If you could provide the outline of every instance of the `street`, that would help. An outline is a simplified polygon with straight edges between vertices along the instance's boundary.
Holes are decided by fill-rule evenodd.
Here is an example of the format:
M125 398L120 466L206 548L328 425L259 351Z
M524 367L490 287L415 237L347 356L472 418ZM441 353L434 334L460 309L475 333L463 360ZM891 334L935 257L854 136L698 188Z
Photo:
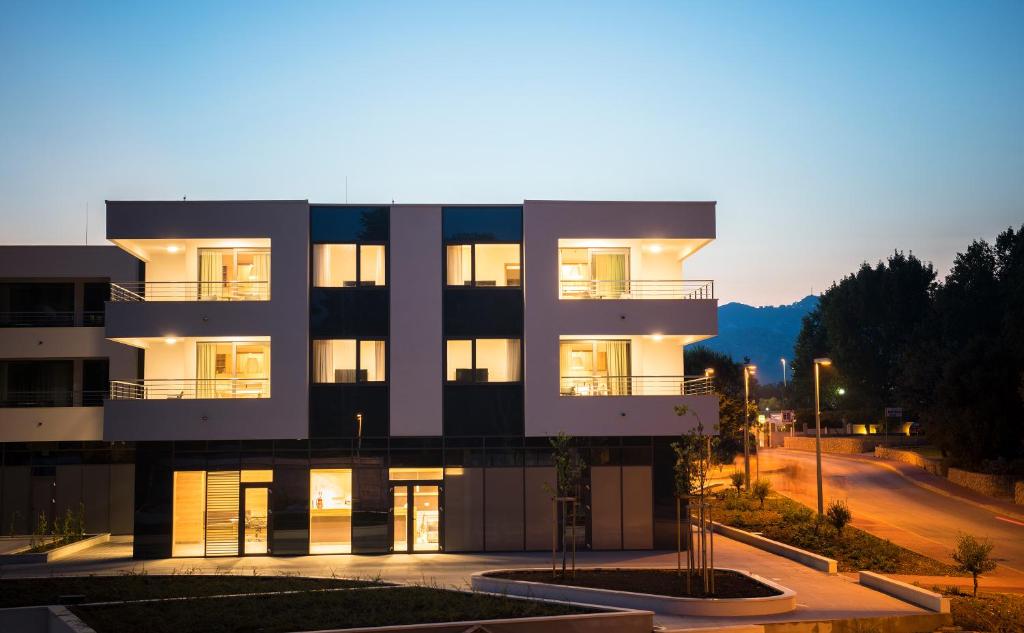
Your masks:
M1010 506L957 488L943 479L911 466L878 460L872 457L822 454L825 505L835 498L847 501L853 513L853 525L878 536L938 560L952 562L950 555L958 535L964 533L987 538L996 546L992 554L1001 566L1000 574L1021 576L1024 572L1024 508ZM816 508L815 456L813 452L781 449L762 449L761 476L770 478L776 490L812 508Z

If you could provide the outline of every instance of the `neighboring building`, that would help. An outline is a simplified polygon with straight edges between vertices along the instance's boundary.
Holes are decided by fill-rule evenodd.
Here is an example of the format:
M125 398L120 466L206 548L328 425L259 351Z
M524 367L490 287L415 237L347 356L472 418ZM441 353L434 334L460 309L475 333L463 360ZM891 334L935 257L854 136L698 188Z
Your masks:
M70 510L84 508L86 530L128 534L132 532L134 472L134 451L131 445L104 441L103 406L111 378L130 380L137 378L138 360L134 350L106 340L104 332L104 302L108 299L111 279L133 279L139 270L135 258L112 246L4 246L0 248L0 470L0 528L2 534L31 532L42 514L48 522Z
M686 402L714 430L719 406L702 368L684 368L683 347L717 334L717 306L712 282L685 279L684 261L715 237L715 203L668 203L527 201L522 205L321 205L298 201L178 202L108 202L107 238L144 263L144 274L113 280L106 316L106 337L140 356L139 378L112 379L101 439L135 447L135 557L216 555L541 550L550 547L552 466L548 437L563 431L576 437L589 465L579 546L597 549L644 549L675 546L671 443L696 420L675 415L673 405Z

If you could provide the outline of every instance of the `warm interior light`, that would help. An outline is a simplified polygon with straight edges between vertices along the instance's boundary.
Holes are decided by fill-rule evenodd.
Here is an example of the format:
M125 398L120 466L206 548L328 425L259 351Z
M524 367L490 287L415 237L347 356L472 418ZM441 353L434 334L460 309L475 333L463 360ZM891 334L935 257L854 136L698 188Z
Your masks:
M652 334L651 336L652 340L656 341L657 342L661 341L663 339L663 335L659 334Z
M175 245L170 245L166 248L167 252L173 254L179 252L180 248L179 246Z
M164 342L169 345L173 345L177 343L177 338L171 337L164 337Z
M654 243L656 244L651 244L649 247L650 252L656 254L660 253L662 251L662 247L660 244Z

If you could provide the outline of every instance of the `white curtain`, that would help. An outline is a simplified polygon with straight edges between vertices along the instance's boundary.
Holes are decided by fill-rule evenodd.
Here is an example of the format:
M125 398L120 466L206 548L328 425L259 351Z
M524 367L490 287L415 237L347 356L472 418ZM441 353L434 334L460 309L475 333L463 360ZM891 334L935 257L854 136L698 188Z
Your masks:
M253 287L254 293L258 299L263 300L269 299L269 286L271 267L270 256L270 252L259 252L253 254L252 281L258 282Z
M334 371L333 350L332 341L328 340L314 340L313 346L314 362L314 383L334 383Z
M204 249L200 251L199 299L212 300L223 298L223 288L222 251Z
M386 360L385 351L385 341L375 341L374 351L375 361L376 380L381 381L386 380L385 367Z
M375 285L380 286L384 286L386 277L385 272L385 254L386 248L382 246L376 249L376 272Z
M463 265L464 245L447 246L447 284L462 286L466 281L463 274Z
M327 287L331 285L331 250L328 245L322 244L315 244L313 252L314 257L313 265L314 287Z
M197 342L196 347L196 376L197 380L196 391L196 397L200 399L216 398L216 385L214 381L216 377L216 343L208 342Z
M507 381L513 382L521 380L521 343L520 339L506 339L506 346Z

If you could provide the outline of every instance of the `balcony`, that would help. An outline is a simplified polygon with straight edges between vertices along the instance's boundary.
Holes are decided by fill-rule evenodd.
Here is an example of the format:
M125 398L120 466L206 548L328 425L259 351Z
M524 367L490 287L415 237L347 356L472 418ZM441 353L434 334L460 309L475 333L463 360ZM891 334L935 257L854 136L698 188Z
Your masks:
M715 393L712 376L605 376L595 377L561 376L560 381L560 395L573 397L604 396L685 396L708 395Z
M49 408L72 407L98 407L103 405L103 401L107 396L107 390L51 390L49 391L6 391L0 394L0 408Z
M110 301L117 303L129 303L163 301L185 301L189 302L224 301L270 301L270 286L268 281L164 281L162 282L121 282L111 283Z
M629 280L559 279L559 295L561 299L620 300L649 299L675 300L714 299L714 282L710 280Z
M270 380L265 378L202 379L193 378L189 379L156 379L125 381L110 381L110 400L192 400L215 399L265 398L270 396Z

